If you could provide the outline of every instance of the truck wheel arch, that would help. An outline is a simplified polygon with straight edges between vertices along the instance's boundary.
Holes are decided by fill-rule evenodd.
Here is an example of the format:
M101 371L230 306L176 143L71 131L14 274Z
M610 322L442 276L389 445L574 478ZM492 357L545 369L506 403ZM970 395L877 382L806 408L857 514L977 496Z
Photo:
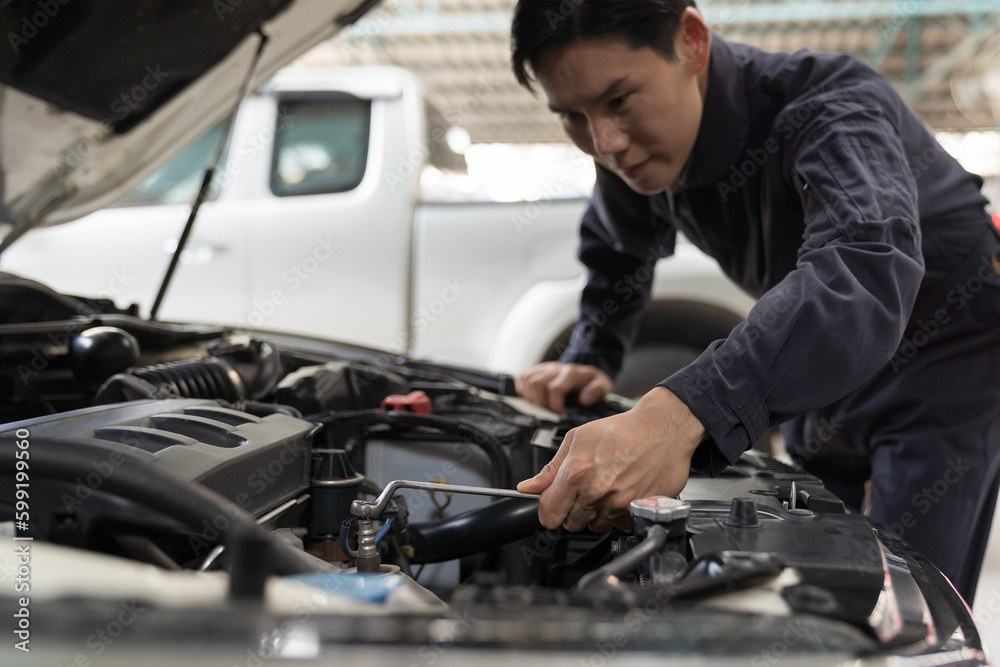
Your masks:
M623 363L622 369L615 381L615 391L626 396L640 396L662 380L694 360L713 341L727 337L734 327L744 320L743 316L716 305L686 300L658 300L651 303L641 319L635 343ZM568 345L572 329L570 325L551 343L540 361L557 360Z

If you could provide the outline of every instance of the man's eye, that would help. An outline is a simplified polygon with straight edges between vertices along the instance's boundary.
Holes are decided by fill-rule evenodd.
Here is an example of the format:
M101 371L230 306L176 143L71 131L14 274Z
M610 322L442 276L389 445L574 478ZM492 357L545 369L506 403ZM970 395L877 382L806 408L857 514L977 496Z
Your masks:
M628 96L629 95L625 94L614 98L609 101L609 107L614 110L620 109L622 107Z
M582 117L582 115L576 112L561 112L559 115L562 121L566 123L575 123L579 121Z

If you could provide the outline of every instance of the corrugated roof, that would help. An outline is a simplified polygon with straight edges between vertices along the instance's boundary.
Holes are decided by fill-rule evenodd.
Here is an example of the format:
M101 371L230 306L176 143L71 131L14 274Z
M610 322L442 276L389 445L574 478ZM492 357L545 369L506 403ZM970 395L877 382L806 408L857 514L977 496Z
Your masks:
M793 51L800 48L851 53L872 63L902 90L920 116L936 130L996 129L1000 113L1000 0L902 0L894 3L877 0L741 0L725 2L698 2L714 29L726 38L773 51ZM542 102L517 85L509 67L509 18L515 0L395 0L379 6L362 22L303 57L300 65L395 64L415 72L425 83L432 101L452 123L466 127L474 143L564 142L561 128Z

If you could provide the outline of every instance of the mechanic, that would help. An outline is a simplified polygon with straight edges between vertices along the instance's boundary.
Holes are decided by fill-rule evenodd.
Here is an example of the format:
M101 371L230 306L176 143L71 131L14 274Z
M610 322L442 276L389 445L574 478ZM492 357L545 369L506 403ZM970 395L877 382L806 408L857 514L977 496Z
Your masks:
M758 300L745 322L687 366L646 393L630 411L570 430L553 461L518 489L541 494L539 514L544 526L601 531L626 521L629 501L651 495L678 496L692 470L713 476L732 463L778 422L793 458L845 501L914 545L944 572L971 605L983 558L1000 480L1000 236L989 219L979 177L967 173L946 152L885 79L851 56L805 52L767 53L714 36L692 1L678 0L519 0L512 23L512 65L521 85L541 88L572 142L595 159L598 180L582 221L579 257L589 270L578 323L561 361L542 364L516 378L519 394L561 412L567 392L578 391L582 405L595 403L609 391L650 295L655 260L672 254L678 230L718 261L725 272Z

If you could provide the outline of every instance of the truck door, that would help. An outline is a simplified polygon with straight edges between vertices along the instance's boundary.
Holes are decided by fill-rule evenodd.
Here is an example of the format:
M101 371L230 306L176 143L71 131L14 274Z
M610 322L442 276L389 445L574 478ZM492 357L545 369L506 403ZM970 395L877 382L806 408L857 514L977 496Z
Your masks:
M251 308L244 318L256 328L305 333L400 352L408 346L407 331L410 259L410 231L422 156L401 176L389 162L406 144L412 125L402 118L402 96L368 98L337 91L289 91L275 93L273 151L260 176L263 194L254 201L254 218Z

